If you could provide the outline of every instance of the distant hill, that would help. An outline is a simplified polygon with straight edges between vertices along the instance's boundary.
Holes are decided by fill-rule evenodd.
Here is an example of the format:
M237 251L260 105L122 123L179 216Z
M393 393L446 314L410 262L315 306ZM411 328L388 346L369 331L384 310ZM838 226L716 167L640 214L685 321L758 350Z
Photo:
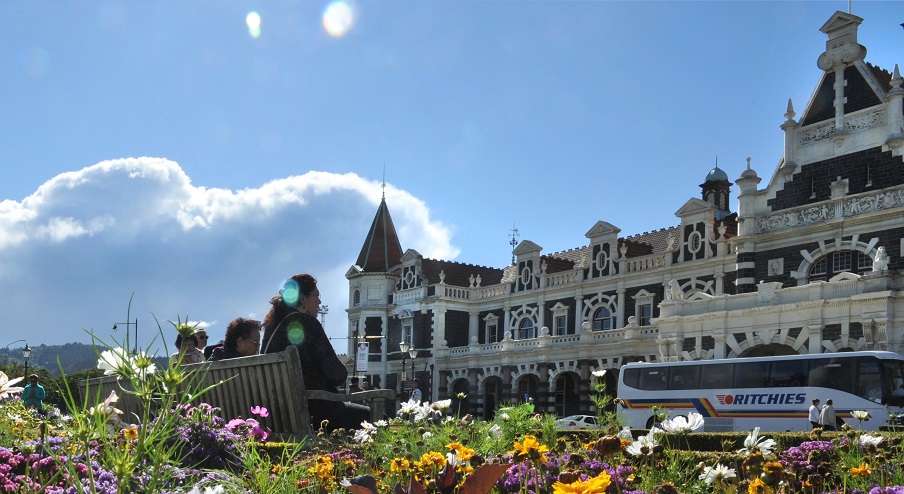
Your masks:
M67 375L97 367L98 355L93 346L89 344L77 343L67 343L62 345L42 345L31 347L32 351L28 361L29 368L42 368L47 370L51 376L57 377L61 375L60 366ZM0 347L0 363L7 364L16 363L21 366L24 362L22 356L22 347L8 349ZM165 365L168 359L164 358L156 358L158 367ZM98 352L107 348L98 348Z

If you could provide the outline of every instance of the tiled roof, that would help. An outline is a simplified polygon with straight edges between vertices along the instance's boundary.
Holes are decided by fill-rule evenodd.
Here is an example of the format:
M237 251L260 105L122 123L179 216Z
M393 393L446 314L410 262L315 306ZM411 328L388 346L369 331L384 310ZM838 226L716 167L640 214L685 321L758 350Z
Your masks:
M630 242L646 244L652 247L652 253L665 251L668 244L667 240L670 234L677 241L680 237L680 226L664 228L659 230L653 231L627 237L623 240ZM629 243L629 257L631 256Z
M445 283L449 285L466 287L470 286L470 276L481 276L481 286L495 285L500 283L503 279L504 269L500 269L442 260L428 259L424 259L421 266L422 272L426 277L429 284L436 284L440 282L440 271L445 274Z
M891 86L890 82L893 75L888 71L882 68L867 62L866 65L874 77L879 82L883 89L886 93L891 90Z

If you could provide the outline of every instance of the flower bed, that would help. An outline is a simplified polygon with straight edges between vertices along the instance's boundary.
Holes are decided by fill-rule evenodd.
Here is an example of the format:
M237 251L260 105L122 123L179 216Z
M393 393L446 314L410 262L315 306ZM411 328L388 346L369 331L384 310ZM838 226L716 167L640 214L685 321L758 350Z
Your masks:
M636 438L619 427L617 417L601 415L602 429L573 435L557 433L553 417L535 413L531 403L500 408L493 421L479 421L449 409L449 402L404 404L397 419L373 424L363 423L361 429L320 435L316 443L266 443L267 434L253 416L265 416L268 410L255 406L247 418L224 422L209 406L185 406L187 396L166 392L184 379L177 366L159 371L135 365L126 352L118 353L109 371L129 380L135 394L161 402L167 412L158 416L123 418L116 409L115 394L100 405L63 417L51 410L45 417L26 409L15 396L22 389L0 372L0 492L68 493L73 492L268 493L272 492L433 493L614 493L795 492L904 493L900 436L890 432L868 434L853 430L776 438L754 429L739 442L729 435L696 434L704 418L693 415L663 421L662 426ZM718 437L720 447L700 452L699 444L713 445ZM191 390L192 397L205 391Z

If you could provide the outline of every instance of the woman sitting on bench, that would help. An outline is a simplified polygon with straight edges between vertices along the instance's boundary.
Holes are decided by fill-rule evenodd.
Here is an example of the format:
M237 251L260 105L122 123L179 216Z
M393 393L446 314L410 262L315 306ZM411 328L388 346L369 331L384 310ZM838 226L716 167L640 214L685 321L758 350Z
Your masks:
M263 322L265 328L262 353L272 353L281 352L290 345L296 346L298 350L306 389L338 393L338 387L344 384L347 378L347 370L336 354L317 316L321 301L315 278L309 274L297 274L286 281L279 294L271 299L271 307ZM330 431L341 428L348 430L359 429L362 421L371 420L369 407L352 403L308 400L312 426L315 431L320 428L322 422L327 421L326 429Z

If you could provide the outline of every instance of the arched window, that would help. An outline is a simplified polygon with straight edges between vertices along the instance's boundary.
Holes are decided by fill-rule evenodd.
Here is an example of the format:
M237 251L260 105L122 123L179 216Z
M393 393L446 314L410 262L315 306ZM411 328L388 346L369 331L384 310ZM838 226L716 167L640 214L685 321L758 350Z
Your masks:
M360 290L355 289L353 295L353 306L359 306L360 304Z
M532 319L526 318L521 320L519 324L518 335L518 339L530 339L536 337L534 329L534 325Z
M595 331L610 330L614 328L614 317L608 308L604 307L595 310L593 317L593 330Z
M829 253L812 263L808 275L809 281L826 281L838 274L844 272L848 272L856 274L862 274L872 270L872 258L868 255L862 252L854 250L841 250Z

